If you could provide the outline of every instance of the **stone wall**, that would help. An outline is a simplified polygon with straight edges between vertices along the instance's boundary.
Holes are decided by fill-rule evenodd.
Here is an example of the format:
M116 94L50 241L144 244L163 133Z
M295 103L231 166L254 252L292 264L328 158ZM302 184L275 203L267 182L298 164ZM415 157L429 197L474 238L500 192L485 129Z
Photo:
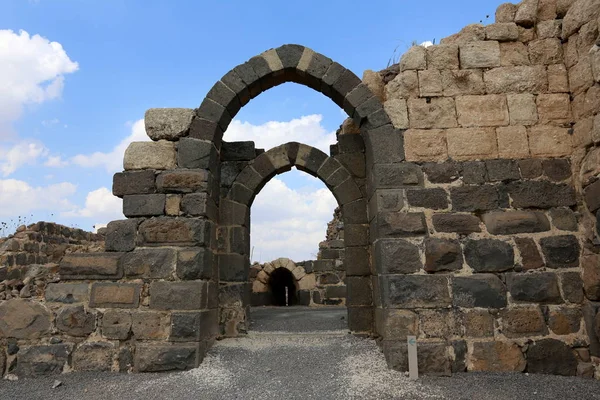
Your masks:
M379 280L383 306L375 316L389 364L397 369L406 369L406 334L418 335L421 350L437 362L422 366L424 370L440 374L466 370L526 371L592 376L600 360L596 322L599 257L598 238L594 236L598 190L580 176L582 157L587 157L586 177L598 175L596 150L589 151L600 139L600 89L598 71L598 22L600 1L526 0L517 5L505 3L498 8L494 25L471 25L431 47L412 46L398 64L378 73L366 71L363 80L380 99L403 140L407 163L374 166L373 176L388 188L371 198L371 229L375 261L390 276Z
M377 338L391 368L406 370L406 335L417 335L420 372L445 376L456 371L518 371L597 377L600 360L600 239L598 234L600 174L598 19L600 0L525 0L518 5L504 4L498 8L495 25L472 25L432 47L413 46L394 67L380 73L366 72L363 82L339 63L300 45L285 45L265 52L230 70L217 82L197 109L151 109L145 116L146 131L153 142L134 142L125 151L124 171L114 176L113 193L123 199L124 220L110 222L106 233L105 252L68 254L58 265L58 281L47 287L42 297L4 299L0 305L0 358L10 354L9 370L23 376L71 370L118 370L153 371L188 368L198 364L215 337L239 336L247 330L249 299L250 210L254 197L272 177L295 167L322 180L334 195L343 213L344 237L343 250L334 250L337 258L343 253L349 330ZM284 82L296 82L321 92L349 114L330 156L303 143L286 143L263 152L249 142L223 143L223 134L239 110L258 94ZM321 248L321 260L334 252Z
M254 263L250 269L249 279L252 286L251 305L258 306L273 305L273 300L270 291L270 274L277 268L287 268L295 274L298 305L311 306L326 305L330 306L335 305L344 306L346 298L346 285L344 259L343 220L341 211L339 207L334 210L334 218L327 224L326 239L319 243L319 251L317 255L317 260L313 260L297 262L287 259L279 259L262 264Z

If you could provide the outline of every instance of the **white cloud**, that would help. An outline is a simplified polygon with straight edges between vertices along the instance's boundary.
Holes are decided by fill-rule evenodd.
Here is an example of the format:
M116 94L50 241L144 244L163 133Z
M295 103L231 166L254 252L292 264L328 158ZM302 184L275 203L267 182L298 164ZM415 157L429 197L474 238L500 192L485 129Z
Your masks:
M284 143L294 141L304 143L320 149L329 155L329 146L336 142L335 132L329 132L321 125L322 115L307 115L287 122L271 121L261 125L255 125L237 120L232 121L227 130L224 136L224 140L229 142L238 141L254 141L257 148L269 149Z
M0 173L5 177L15 172L20 167L26 164L35 164L38 158L47 154L47 149L40 142L31 140L23 140L9 148L4 148L0 147Z
M24 106L28 104L38 104L61 96L64 83L64 75L75 72L78 68L78 64L70 59L60 43L50 41L38 35L31 36L25 31L20 31L18 34L11 30L0 30L0 90L0 137L9 136L11 123L20 117Z
M426 41L421 43L420 42L420 46L427 47L432 46L434 45L432 41Z
M337 203L330 191L326 188L308 191L290 189L284 182L277 178L273 178L261 191L252 205L251 244L254 248L253 259L264 262L280 257L288 257L296 261L314 259L318 250L318 243L325 240L327 223L331 220Z
M60 156L49 156L44 164L44 166L51 167L56 167L58 168L67 166L69 163L61 158Z
M56 118L48 120L44 120L40 123L45 127L47 127L55 125L61 122L60 121L60 120Z
M114 196L109 189L105 187L102 187L88 193L86 197L84 208L75 208L69 211L61 213L63 217L86 217L98 221L95 225L105 224L113 220L122 219L124 218L122 211L122 200Z
M7 217L23 216L42 211L55 212L67 211L75 206L67 199L76 192L76 186L70 183L66 182L45 186L33 187L28 183L20 180L10 179L5 180L0 180L0 217L6 218Z
M72 163L85 168L94 168L101 167L106 169L110 173L121 171L123 168L123 157L126 149L131 142L136 141L146 141L150 140L145 131L144 120L141 119L132 124L131 133L109 152L97 152L90 154L82 154L74 156L71 160Z

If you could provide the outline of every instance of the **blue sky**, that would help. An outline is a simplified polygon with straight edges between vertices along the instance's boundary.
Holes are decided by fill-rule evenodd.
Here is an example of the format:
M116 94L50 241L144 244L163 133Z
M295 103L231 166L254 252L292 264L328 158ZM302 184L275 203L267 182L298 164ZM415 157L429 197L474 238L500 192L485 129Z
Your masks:
M493 23L493 14L500 1L372 1L368 2L324 1L283 2L277 1L43 0L0 0L0 197L0 220L11 223L23 215L30 222L47 219L89 230L95 225L122 218L119 201L110 195L113 173L121 169L122 153L129 142L145 138L142 119L146 109L153 107L197 107L212 84L230 69L264 50L287 43L300 43L332 58L361 76L364 69L383 70L395 53L397 58L414 42L420 43L448 36L470 23ZM331 216L336 203L320 182L299 172L289 172L272 181L259 196L252 210L255 257L265 261L275 257L312 258L325 234L325 224ZM288 83L264 93L241 110L224 140L255 140L258 147L268 147L294 139L325 149L345 117L336 105L311 89Z

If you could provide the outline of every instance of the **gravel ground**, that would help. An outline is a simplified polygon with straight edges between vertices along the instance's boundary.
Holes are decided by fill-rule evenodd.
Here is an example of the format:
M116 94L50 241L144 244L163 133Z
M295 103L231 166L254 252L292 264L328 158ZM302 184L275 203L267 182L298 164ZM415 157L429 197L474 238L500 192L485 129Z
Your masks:
M313 332L282 331L280 324L305 312L298 310L284 318L278 310L269 312L261 310L253 315L257 327L271 326L274 331L253 331L245 338L221 340L215 344L199 368L185 372L153 374L72 373L50 378L24 379L14 382L0 381L0 399L28 400L43 399L79 400L167 399L346 399L490 399L570 399L587 400L600 399L600 383L592 380L540 375L475 373L457 374L450 378L424 378L413 382L400 373L387 369L383 356L373 341L348 335L345 330L333 330L340 322L333 315L340 311L322 312L323 323L305 324L313 328ZM52 390L55 379L61 380L62 385ZM264 313L269 322L261 321L260 311ZM291 328L303 324L288 324ZM310 315L317 320L321 317Z

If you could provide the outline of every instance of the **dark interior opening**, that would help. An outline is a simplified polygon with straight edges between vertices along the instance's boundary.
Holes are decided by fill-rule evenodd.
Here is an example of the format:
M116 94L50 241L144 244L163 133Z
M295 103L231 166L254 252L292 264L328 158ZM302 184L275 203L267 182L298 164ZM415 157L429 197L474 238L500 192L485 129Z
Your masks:
M271 273L269 281L269 286L272 296L273 305L280 306L286 306L286 287L288 292L287 301L287 305L291 306L297 304L297 297L295 281L293 274L287 268L277 268Z

